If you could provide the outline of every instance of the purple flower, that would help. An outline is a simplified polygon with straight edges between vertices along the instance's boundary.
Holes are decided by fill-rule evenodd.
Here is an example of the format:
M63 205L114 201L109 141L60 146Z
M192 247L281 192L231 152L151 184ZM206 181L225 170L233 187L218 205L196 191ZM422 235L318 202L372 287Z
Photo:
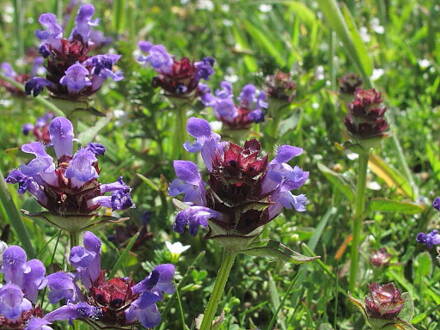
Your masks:
M427 248L430 249L436 245L440 245L440 233L436 230L432 230L432 231L428 233L424 233L422 232L417 235L416 240L419 243L426 245Z
M155 303L163 300L164 294L174 292L173 278L176 268L170 264L159 265L143 280L137 284L129 278L117 278L105 279L105 272L100 268L101 248L101 240L91 232L85 232L82 246L72 247L69 260L71 264L76 270L76 274L71 274L60 272L50 275L48 279L49 297L53 303L64 299L68 300L68 305L62 307L57 310L46 315L43 319L49 322L64 319L90 318L103 324L111 326L132 326L139 322L145 327L154 327L160 323L160 314ZM75 280L80 280L86 290L80 293Z
M275 158L270 163L267 156L261 155L261 144L256 140L247 141L243 147L229 142L222 142L219 136L213 133L207 121L195 118L189 118L187 126L188 133L196 138L196 142L192 144L186 143L185 147L188 151L195 152L200 151L208 171L208 180L204 181L199 171L194 163L187 161L175 161L174 166L177 177L170 185L169 193L173 196L184 194L184 201L190 206L178 213L174 226L174 230L181 233L188 227L191 234L195 235L200 227L209 227L212 232L217 227L221 227L229 234L241 236L247 235L259 227L267 223L277 216L284 208L293 209L299 212L303 212L308 201L304 194L294 195L290 192L299 188L308 180L309 173L296 166L292 168L288 163L292 159L302 153L303 149L287 145L279 146ZM254 102L253 96L254 92L252 88L247 88L242 96L248 102ZM228 85L224 85L223 96L228 94Z
M440 211L440 197L436 197L433 202L432 204L433 208L434 208L439 211Z
M11 65L7 62L2 62L0 65L0 69L4 75L10 78L14 78L18 75L17 74Z
M47 86L52 95L63 99L76 100L88 97L98 91L107 78L111 78L115 81L120 81L123 77L121 72L112 72L113 66L119 59L120 55L97 55L89 58L88 52L97 47L96 40L97 35L92 29L99 21L91 19L95 10L92 4L85 4L80 7L75 22L75 26L68 40L63 37L63 29L56 21L56 16L50 13L42 14L39 21L46 29L37 31L36 35L42 42L39 49L42 56L47 60L46 69L46 79L39 77L35 77L28 81L25 86L26 93L36 96Z
M26 164L21 165L19 169L11 171L5 181L12 184L18 184L18 192L23 193L28 191L36 198L39 203L53 214L58 215L88 215L100 207L109 207L115 210L122 210L134 206L130 196L131 189L120 178L116 184L102 184L98 183L99 173L97 156L102 155L105 151L105 147L97 143L91 143L73 153L73 142L74 138L73 127L70 121L62 116L53 119L48 127L48 132L57 160L56 166L53 159L46 151L46 146L39 142L33 142L22 146L22 152L33 154L35 158ZM106 196L108 192L112 194Z
M86 87L91 86L91 82L88 76L90 72L82 64L76 63L71 66L65 71L65 75L59 80L60 84L66 86L70 94L77 94Z
M166 49L163 45L155 45L146 41L142 41L137 44L141 51L148 54L138 57L138 62L144 65L150 66L159 74L153 80L153 86L162 88L167 95L174 97L193 97L201 79L207 80L214 72L213 66L215 61L212 57L206 57L200 61L194 63L185 57L180 60L176 60Z
M266 97L265 93L258 91L254 85L250 84L244 86L239 97L237 106L234 101L234 97L232 91L232 85L228 82L224 81L220 84L221 88L214 93L214 96L206 85L202 85L199 89L201 100L205 106L213 108L216 118L232 129L247 129L253 123L258 123L264 121L264 113L263 109L267 108Z

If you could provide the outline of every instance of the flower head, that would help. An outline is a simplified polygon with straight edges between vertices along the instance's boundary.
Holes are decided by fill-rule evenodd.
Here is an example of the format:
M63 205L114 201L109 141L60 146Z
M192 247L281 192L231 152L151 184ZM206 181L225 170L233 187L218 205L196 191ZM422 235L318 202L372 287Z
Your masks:
M89 53L96 45L96 41L92 40L95 33L92 27L97 25L98 19L92 19L95 10L92 4L84 4L79 9L75 21L75 26L68 39L63 37L63 27L58 24L55 15L49 13L41 14L39 22L46 29L37 31L36 35L42 42L39 49L41 55L47 59L46 70L46 78L35 77L28 81L25 86L26 93L37 96L46 86L55 97L72 100L76 100L90 96L99 90L105 80L109 78L119 82L123 77L121 72L113 72L113 67L119 59L120 55L97 55L90 58Z
M21 151L35 156L31 161L10 172L5 181L12 184L18 184L18 191L22 194L27 191L33 195L39 203L51 213L57 215L88 215L100 207L107 207L117 211L134 206L130 196L131 189L119 178L116 182L109 184L102 184L98 181L100 169L99 170L97 157L103 154L105 150L104 146L93 142L73 153L73 142L74 138L73 127L70 121L63 117L57 117L52 120L48 128L49 137L56 156L56 162L46 151L46 146L39 142L34 142L23 145Z
M238 104L235 104L234 97L232 90L232 85L226 81L221 82L221 89L217 90L213 96L208 86L202 84L200 89L201 99L204 105L213 108L216 117L231 129L246 129L253 123L258 123L264 121L264 109L267 108L266 97L265 93L257 90L255 86L251 84L245 85L242 90L239 97Z
M342 94L350 95L354 95L357 89L361 87L363 83L362 79L356 74L354 73L349 73L339 78L339 92Z
M354 96L354 100L348 105L349 111L345 119L345 125L351 136L357 139L366 139L385 136L385 133L388 128L388 124L384 116L387 109L382 104L383 100L381 94L374 89L365 90L363 89L356 89Z
M369 316L373 318L384 319L393 319L397 317L403 307L405 301L402 297L400 291L395 287L393 283L382 285L375 283L369 284L369 293L365 299L366 309Z
M190 118L187 125L188 132L198 140L192 145L186 144L186 149L192 152L200 151L208 172L208 179L204 181L196 165L189 161L174 161L174 167L178 178L171 183L169 192L173 197L182 194L185 201L189 207L179 212L174 225L174 230L181 233L188 227L191 234L195 235L200 227L208 227L212 231L219 227L231 235L245 236L272 220L285 208L294 209L300 212L304 211L307 200L304 195L292 195L291 190L300 188L308 178L308 173L296 166L293 168L287 163L293 158L301 154L303 149L287 145L279 146L276 156L271 162L262 152L260 143L256 140L247 141L243 146L221 141L218 135L212 132L207 121L195 118Z
M436 230L432 230L432 231L428 233L424 233L422 232L418 234L416 238L417 242L423 244L429 249L433 248L436 245L440 245L440 233Z
M290 74L281 71L277 71L274 75L267 76L265 82L266 88L266 92L270 100L275 100L279 102L286 103L291 103L295 97L297 85L292 79Z
M147 277L138 283L129 278L106 278L105 270L101 270L101 240L91 232L85 232L83 246L72 247L69 260L71 264L76 270L76 274L72 274L60 272L53 274L48 278L49 296L53 298L52 303L64 300L69 303L84 304L95 313L84 313L75 318L92 318L103 325L120 326L134 325L139 322L146 328L157 326L160 322L160 314L157 308L156 303L162 300L165 293L174 293L174 287L172 282L175 270L174 266L170 264L163 264L155 267ZM85 289L81 293L78 288L77 279Z
M160 87L165 91L166 95L179 98L186 97L190 97L194 95L194 91L198 88L200 79L207 80L214 72L213 66L215 61L212 57L206 57L200 61L194 62L185 57L179 60L175 60L174 56L170 55L163 45L155 45L149 42L141 41L138 45L141 51L148 55L142 55L138 57L138 62L144 65L150 66L159 74L153 80L153 87Z
M370 257L370 261L372 265L376 267L380 267L387 266L389 263L391 258L391 254L389 254L385 248L381 248L381 249L374 251Z

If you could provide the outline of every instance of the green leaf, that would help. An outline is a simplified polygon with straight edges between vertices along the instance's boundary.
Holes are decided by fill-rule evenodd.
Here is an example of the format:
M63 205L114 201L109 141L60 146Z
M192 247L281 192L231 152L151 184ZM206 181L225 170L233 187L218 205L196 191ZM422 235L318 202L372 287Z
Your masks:
M247 42L241 33L236 27L237 26L233 26L232 29L232 33L234 37L236 43L240 50L241 50L245 51L249 49ZM254 72L258 71L258 66L253 56L251 55L246 54L245 56L244 54L244 62L249 72Z
M370 75L371 75L373 68L372 62L368 55L368 51L360 40L361 40L358 32L350 16L347 15L348 10L344 10L345 19L339 8L336 0L317 0L319 6L325 17L329 27L336 32L344 47L348 55L358 68L364 79L368 84Z
M369 208L371 211L384 212L395 212L403 214L415 214L422 213L424 209L421 205L416 204L408 202L393 201L393 200L382 198L372 198L369 203Z
M409 183L407 179L396 170L389 165L382 159L376 155L370 155L369 160L369 168L378 176L385 181L388 186L392 188L396 188L397 192L403 194L412 199L414 198L414 193L410 183Z
M364 305L362 301L355 298L349 295L348 296L349 301L352 303L353 307L354 306L360 311L364 318L367 323L369 323L369 319Z
M257 256L268 257L278 259L285 262L291 262L296 264L300 264L313 261L320 258L320 256L309 257L292 250L283 244L277 241L269 240L268 244L264 246L257 247L253 247L248 249L243 250L240 252L253 256Z
M107 117L100 118L95 124L94 126L90 127L83 131L79 134L78 139L82 145L88 144L89 143L93 141L101 129L105 127L111 120L111 116L107 116Z
M274 280L270 272L269 273L268 281L269 285L269 289L270 297L272 304L273 308L272 308L274 312L279 308L280 304L280 296ZM286 328L283 317L279 317L278 321L283 329L285 329Z
M307 25L310 27L312 27L318 23L316 16L313 11L308 8L307 6L300 2L296 1L291 1L293 2L288 2L287 4L293 13L296 14L296 17L301 20Z
M380 198L376 198L369 201L369 208L371 211L386 212L394 212L404 214L417 214L421 213L425 210L421 205L415 204L410 202L396 201Z
M344 179L341 175L333 171L324 165L320 163L318 163L318 168L330 183L332 184L334 188L338 190L347 197L350 201L354 201L354 193L351 187L350 186Z
M418 281L422 281L423 279L431 276L433 269L433 265L431 255L426 251L425 251L416 256L414 260L413 267L413 271L415 275L414 278L418 280Z
M243 20L244 27L254 40L258 44L265 49L267 53L271 55L275 60L279 66L283 67L285 64L285 60L282 55L274 45L269 36L252 23L246 20Z
M412 322L411 321L414 316L414 303L412 298L410 294L406 292L402 294L402 298L403 298L405 302L403 307L401 311L398 315L398 317L404 321L408 322Z

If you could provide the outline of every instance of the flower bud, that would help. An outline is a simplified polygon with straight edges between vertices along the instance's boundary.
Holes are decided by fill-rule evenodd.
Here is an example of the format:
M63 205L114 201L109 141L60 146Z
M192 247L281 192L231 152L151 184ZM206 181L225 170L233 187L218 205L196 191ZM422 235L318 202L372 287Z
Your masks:
M390 320L396 318L402 309L404 305L404 300L401 295L400 291L395 287L393 283L389 283L384 285L381 285L377 283L373 283L369 285L369 293L365 300L366 310L369 317L373 318Z
M295 82L291 78L291 74L280 71L278 71L273 75L266 77L266 92L268 96L270 101L275 100L281 103L287 104L292 102L296 95L296 90L297 86Z
M370 261L373 266L378 267L388 266L391 258L391 254L388 253L385 248L382 248L378 250L373 252L370 258Z

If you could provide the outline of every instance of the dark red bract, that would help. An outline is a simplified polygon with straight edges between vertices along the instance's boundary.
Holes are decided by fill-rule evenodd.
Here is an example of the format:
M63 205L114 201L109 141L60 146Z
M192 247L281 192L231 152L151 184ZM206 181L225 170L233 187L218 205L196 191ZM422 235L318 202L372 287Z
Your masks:
M403 307L405 301L402 297L400 291L395 287L393 283L389 283L384 285L380 285L376 283L369 284L369 295L365 299L366 309L369 316L373 318L384 319L393 319L397 317Z

